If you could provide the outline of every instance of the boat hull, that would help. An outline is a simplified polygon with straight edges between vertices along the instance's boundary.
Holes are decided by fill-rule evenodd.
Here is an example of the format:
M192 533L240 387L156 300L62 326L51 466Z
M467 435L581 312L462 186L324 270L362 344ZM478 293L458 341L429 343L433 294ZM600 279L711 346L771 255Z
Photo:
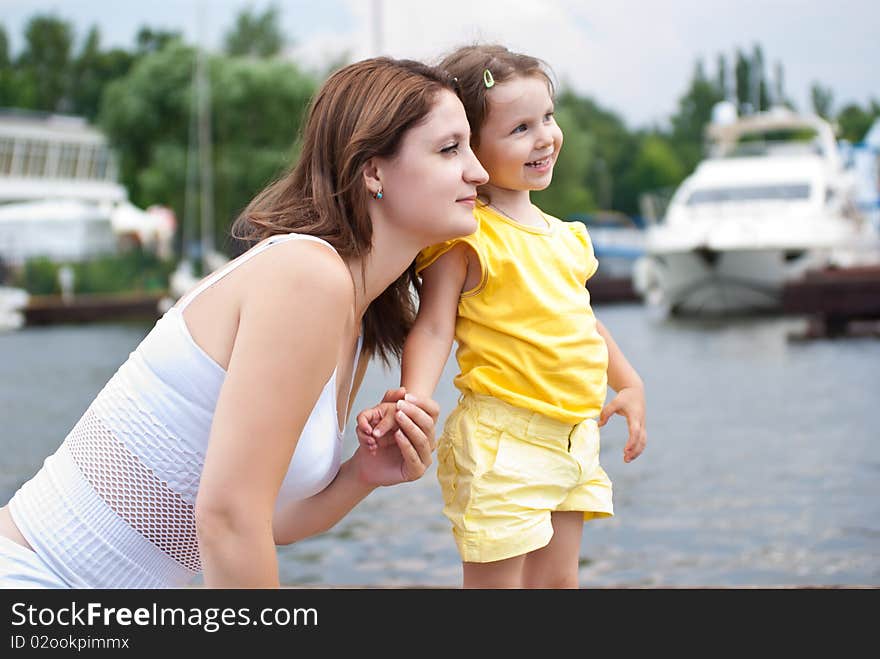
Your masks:
M728 251L715 251L707 249L695 249L686 251L649 254L639 262L634 278L635 287L647 302L673 313L686 314L720 314L777 310L781 308L782 294L785 283L800 276L809 268L818 267L827 262L827 252L777 249L759 249Z

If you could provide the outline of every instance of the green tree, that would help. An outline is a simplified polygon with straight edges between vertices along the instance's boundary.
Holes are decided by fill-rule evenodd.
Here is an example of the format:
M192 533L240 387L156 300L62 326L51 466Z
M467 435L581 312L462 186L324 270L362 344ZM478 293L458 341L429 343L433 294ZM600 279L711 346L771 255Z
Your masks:
M773 87L772 104L787 107L793 110L794 104L787 96L785 89L785 81L783 64L778 60L775 66L775 78Z
M818 82L814 82L811 87L811 102L813 111L818 115L827 119L832 116L833 98L833 93L831 89L822 85Z
M754 108L751 101L751 62L741 50L737 49L734 75L735 77L735 91L738 113L741 115L750 113Z
M227 58L213 69L212 86L214 90L215 176L218 208L226 208L225 215L218 216L231 220L264 185L282 173L299 151L298 134L309 102L317 87L316 80L289 62L281 60L253 60L238 58Z
M181 33L178 31L157 30L143 25L139 30L136 36L136 51L138 56L142 56L162 50L172 41L182 41Z
M678 185L685 177L689 170L682 161L678 153L677 147L661 134L653 132L643 134L633 166L627 173L627 184L631 189L640 193L667 189Z
M166 199L145 199L139 181L140 173L152 164L158 150L169 144L186 145L191 83L195 50L177 42L173 42L160 51L146 55L135 63L127 75L108 84L103 94L98 121L120 153L120 176L135 203L142 206L157 202L168 203Z
M746 54L741 50L737 48L734 72L734 88L738 113L742 115L763 111L769 109L771 102L771 90L767 78L764 56L761 44L754 44L751 55Z
M74 83L72 93L72 102L74 112L92 119L96 116L103 85L103 81L98 74L101 56L100 47L100 33L97 27L93 26L89 31L82 48L73 65Z
M753 50L751 70L752 80L752 93L753 103L758 111L764 111L769 109L770 101L765 71L763 52L760 46L756 44Z
M671 117L672 134L671 140L686 170L691 171L704 155L704 129L711 120L714 106L725 98L724 89L719 83L719 75L714 81L707 78L701 61L697 60L688 90L680 97L676 114Z
M135 60L135 56L119 48L102 52L100 46L100 33L97 27L92 27L87 36L82 49L74 61L72 69L73 81L71 97L72 109L74 113L85 117L91 121L97 117L104 88L109 82L126 74Z
M74 36L73 28L68 22L50 15L38 15L29 20L25 29L25 46L17 61L17 65L25 79L23 106L35 109L49 111L68 111L70 107L69 95L71 90L72 70L71 52Z
M8 36L4 27L0 24L0 107L7 107L15 105L14 90L14 83L13 79L14 75L9 48Z
M296 152L296 138L303 115L316 86L316 81L289 62L214 56L207 62L211 88L212 136L216 245L224 246L230 223L237 214L263 186L283 171ZM104 94L100 122L121 155L122 179L135 203L141 207L157 203L170 205L184 222L190 116L194 99L193 70L195 51L178 41L170 41L162 50L149 54L138 60L126 76L109 84Z
M30 108L33 106L34 90L33 81L25 78L13 57L10 48L6 30L0 24L0 107L10 107Z
M4 26L0 24L0 69L5 70L11 67L11 59L9 49L9 42L7 33Z
M566 124L575 126L591 137L590 154L591 162L583 173L583 184L589 193L590 203L586 208L576 208L574 212L588 212L600 204L603 208L631 212L637 212L637 195L625 187L623 180L635 154L636 141L619 116L599 106L593 99L576 94L572 89L564 88L557 96L556 103L557 113ZM578 149L577 145L569 142L569 126L563 126L566 131L562 154ZM553 193L555 183L548 188L548 193ZM562 171L559 167L555 177Z
M867 132L880 115L880 103L876 100L872 100L866 110L854 103L849 104L842 109L837 117L837 122L840 127L840 137L854 143L857 143L863 140Z
M271 57L278 54L284 45L284 41L279 19L279 9L273 5L261 14L256 12L249 8L239 13L234 26L227 34L225 38L225 49L228 54L234 56L252 56L262 58Z
M728 75L727 62L725 56L719 52L717 59L716 69L717 69L715 86L723 98L727 98L730 89Z

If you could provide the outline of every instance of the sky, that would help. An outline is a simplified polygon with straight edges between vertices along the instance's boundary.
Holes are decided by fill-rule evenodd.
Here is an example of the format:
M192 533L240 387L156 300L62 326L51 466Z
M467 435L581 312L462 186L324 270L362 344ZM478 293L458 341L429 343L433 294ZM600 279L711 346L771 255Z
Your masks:
M675 0L441 0L149 0L0 0L0 17L15 54L22 45L24 25L34 14L53 14L73 23L80 42L92 25L98 25L104 46L131 48L140 26L181 31L192 42L217 50L241 9L262 10L273 4L279 8L287 46L285 52L308 68L320 69L346 51L351 61L379 54L431 61L460 45L475 41L494 41L547 61L559 81L619 115L631 129L666 123L688 85L697 59L703 59L707 73L714 74L719 53L732 65L737 49L750 53L756 43L761 45L769 74L780 61L784 68L784 92L802 110L810 109L810 87L815 81L832 90L835 110L853 101L865 107L872 98L880 101L880 3L876 0Z

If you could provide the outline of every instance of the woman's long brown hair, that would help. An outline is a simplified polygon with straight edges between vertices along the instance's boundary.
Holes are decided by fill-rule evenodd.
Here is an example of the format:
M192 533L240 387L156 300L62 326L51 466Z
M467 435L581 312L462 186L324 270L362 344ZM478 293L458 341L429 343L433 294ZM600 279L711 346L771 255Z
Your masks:
M250 245L274 234L297 232L325 239L344 257L364 257L371 249L372 227L367 211L368 195L362 174L364 165L373 157L393 157L407 131L425 119L434 106L436 96L443 88L456 92L453 80L439 69L415 61L375 58L347 66L334 73L321 87L312 100L302 132L301 156L289 172L268 186L253 199L233 224L232 236ZM410 286L416 282L412 266L370 304L365 314L363 348L369 355L378 355L388 364L392 355L399 359L404 341L416 315Z

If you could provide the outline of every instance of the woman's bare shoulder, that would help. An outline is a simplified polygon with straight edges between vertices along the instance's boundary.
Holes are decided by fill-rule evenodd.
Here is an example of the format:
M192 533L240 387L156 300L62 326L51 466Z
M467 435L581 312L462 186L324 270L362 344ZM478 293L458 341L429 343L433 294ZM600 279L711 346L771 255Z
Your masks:
M334 249L325 244L310 240L289 240L266 249L250 260L245 295L250 298L264 294L289 296L292 304L300 297L311 298L316 294L329 296L340 304L350 306L354 301L354 290L352 278L347 265Z

